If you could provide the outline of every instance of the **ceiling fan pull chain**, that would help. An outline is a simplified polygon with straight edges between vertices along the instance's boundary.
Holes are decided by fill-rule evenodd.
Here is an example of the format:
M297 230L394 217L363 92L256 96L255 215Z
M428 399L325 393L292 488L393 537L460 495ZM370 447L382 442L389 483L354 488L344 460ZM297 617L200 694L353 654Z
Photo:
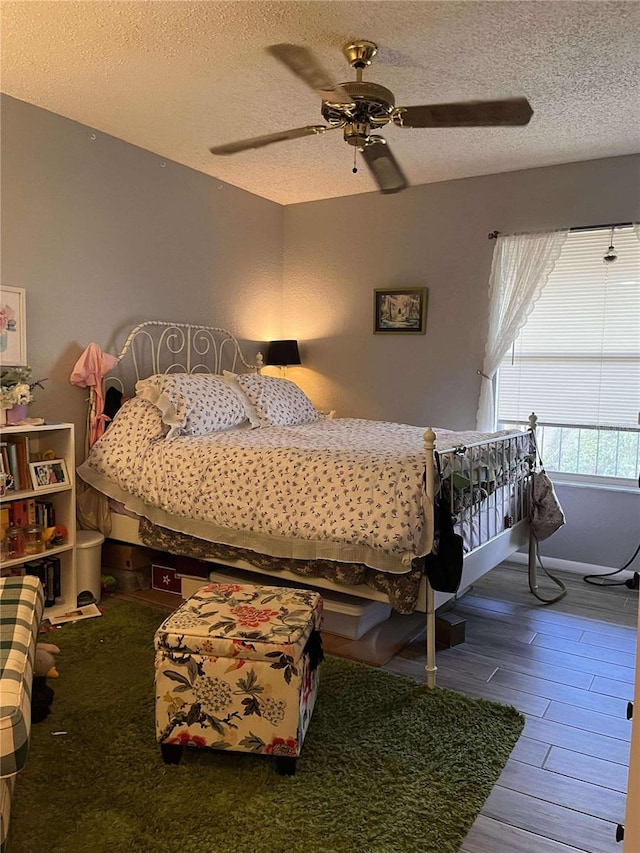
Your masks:
M354 165L352 171L355 175L358 171L356 164L357 147L354 147Z

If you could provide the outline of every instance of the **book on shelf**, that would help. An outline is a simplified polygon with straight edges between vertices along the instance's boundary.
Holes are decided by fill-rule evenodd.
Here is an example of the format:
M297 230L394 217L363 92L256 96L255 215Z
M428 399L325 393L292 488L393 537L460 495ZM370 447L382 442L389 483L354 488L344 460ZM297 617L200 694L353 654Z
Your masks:
M4 448L6 455L6 463L7 471L13 479L13 490L16 491L20 489L20 483L18 465L17 448L14 444L7 441Z
M53 588L54 597L61 597L61 565L60 558L56 556L45 557L47 562L53 563L54 567L54 590Z
M22 434L4 436L9 448L10 463L12 467L11 473L14 477L17 489L22 490L28 490L32 488L29 468L30 454L29 436ZM14 463L15 459L15 470L13 469Z
M7 504L3 504L5 505L0 506L0 539L4 539L7 529L12 526L11 523L11 517L10 506Z
M31 498L21 499L12 501L8 504L10 515L11 526L23 528L32 525L36 524L36 506L35 499Z
M24 568L25 574L30 575L37 576L41 581L45 595L45 607L54 606L56 598L61 596L61 566L60 559L55 556L42 556L44 557L24 562Z
M44 587L45 595L45 607L51 606L55 606L55 564L50 560L45 560L45 583Z
M52 500L29 498L23 498L9 501L3 504L0 510L0 526L3 530L8 527L17 527L21 528L37 524L46 529L55 526L56 520L55 506Z
M25 574L28 575L37 576L40 580L44 588L46 581L46 569L44 560L40 559L35 560L30 560L25 562L24 565Z
M35 523L40 525L45 529L56 525L56 519L54 503L50 500L42 499L35 499Z
M6 483L5 489L7 493L12 492L16 490L15 480L12 473L9 458L8 445L6 441L0 441L0 473L10 475L11 480Z

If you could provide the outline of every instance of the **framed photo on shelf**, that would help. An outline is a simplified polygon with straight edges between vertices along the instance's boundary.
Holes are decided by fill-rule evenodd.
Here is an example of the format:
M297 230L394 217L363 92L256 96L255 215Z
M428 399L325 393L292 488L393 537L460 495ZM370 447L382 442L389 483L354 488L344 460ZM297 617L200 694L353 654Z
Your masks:
M49 488L56 485L68 484L70 483L64 458L29 463L30 474L33 488L36 491Z
M4 366L27 366L26 340L26 293L25 289L0 285L0 360Z
M428 289L424 288L374 289L374 334L426 334L427 301Z

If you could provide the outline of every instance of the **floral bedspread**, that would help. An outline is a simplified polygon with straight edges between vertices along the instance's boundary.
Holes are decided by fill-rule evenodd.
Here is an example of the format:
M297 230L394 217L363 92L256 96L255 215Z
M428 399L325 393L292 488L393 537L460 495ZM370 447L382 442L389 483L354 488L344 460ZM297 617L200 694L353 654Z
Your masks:
M274 556L302 559L325 559L360 563L386 572L408 572L412 560L430 550L433 530L424 492L425 457L422 427L358 419L319 420L306 425L230 430L197 437L180 437L168 441L153 431L151 411L146 424L144 407L138 405L138 418L122 417L123 409L77 471L86 482L152 522L202 539L246 548ZM454 433L438 429L438 446L440 450L481 439L479 433Z

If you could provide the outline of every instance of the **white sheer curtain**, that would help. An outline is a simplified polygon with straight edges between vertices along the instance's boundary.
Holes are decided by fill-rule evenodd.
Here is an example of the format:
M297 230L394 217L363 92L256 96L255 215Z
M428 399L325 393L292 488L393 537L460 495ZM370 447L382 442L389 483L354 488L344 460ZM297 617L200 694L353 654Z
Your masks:
M498 235L492 263L489 290L489 329L481 375L481 389L477 417L477 429L483 431L495 430L496 422L493 378L500 364L525 322L527 317L545 285L559 255L568 233L568 229L554 231L524 234Z

